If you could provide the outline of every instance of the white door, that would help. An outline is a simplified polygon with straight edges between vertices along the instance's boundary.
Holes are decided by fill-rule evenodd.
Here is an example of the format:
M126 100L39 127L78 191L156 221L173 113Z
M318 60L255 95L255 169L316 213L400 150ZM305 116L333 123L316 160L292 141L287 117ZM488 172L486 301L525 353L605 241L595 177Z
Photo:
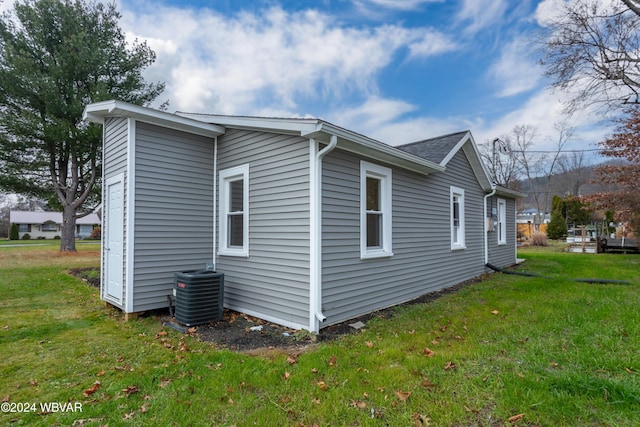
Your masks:
M108 179L106 183L106 194L107 198L104 236L106 239L104 243L105 253L105 276L106 290L105 297L115 302L122 303L123 293L123 230L124 214L123 210L124 190L123 175L117 175L119 176Z

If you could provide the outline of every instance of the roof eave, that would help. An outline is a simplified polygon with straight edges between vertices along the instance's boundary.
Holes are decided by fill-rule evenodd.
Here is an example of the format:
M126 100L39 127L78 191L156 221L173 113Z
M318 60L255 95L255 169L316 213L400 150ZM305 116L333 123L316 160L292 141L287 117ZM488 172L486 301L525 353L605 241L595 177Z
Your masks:
M206 137L215 137L225 133L225 129L221 126L192 119L161 111L124 102L115 100L109 100L90 104L85 107L82 118L86 121L101 124L103 124L106 117L123 117L132 118L139 121L153 124L172 129L184 131Z

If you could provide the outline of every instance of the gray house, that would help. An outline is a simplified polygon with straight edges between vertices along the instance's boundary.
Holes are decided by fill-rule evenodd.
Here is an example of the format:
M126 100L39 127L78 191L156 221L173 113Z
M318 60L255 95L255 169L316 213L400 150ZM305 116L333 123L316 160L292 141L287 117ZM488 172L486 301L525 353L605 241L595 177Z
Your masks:
M200 268L213 261L216 270L225 274L224 306L280 324L312 331L385 307L391 306L486 273L488 263L504 267L516 263L515 199L521 194L492 185L470 132L462 132L395 148L319 119L291 119L168 113L116 101L108 101L87 105L84 119L104 125L102 299L130 313L165 307L172 290L174 272Z

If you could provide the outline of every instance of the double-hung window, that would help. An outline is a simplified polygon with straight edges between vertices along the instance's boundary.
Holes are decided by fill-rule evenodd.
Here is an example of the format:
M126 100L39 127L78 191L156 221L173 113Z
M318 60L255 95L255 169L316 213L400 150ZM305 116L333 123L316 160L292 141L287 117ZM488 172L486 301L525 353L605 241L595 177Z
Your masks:
M361 203L361 219L360 223L361 245L361 258L372 258L392 256L392 233L391 202L392 174L391 169L363 161L361 161L361 189L360 193Z
M219 176L220 180L219 185L220 190L219 199L219 217L220 225L219 248L219 254L223 255L242 256L247 257L249 253L249 190L248 186L249 182L249 165L244 165L220 171Z
M497 223L498 233L498 244L502 245L507 243L506 222L506 200L502 199L497 199L497 215L498 219Z
M464 190L456 187L450 187L450 212L451 234L451 249L453 250L466 248L465 239L465 213Z

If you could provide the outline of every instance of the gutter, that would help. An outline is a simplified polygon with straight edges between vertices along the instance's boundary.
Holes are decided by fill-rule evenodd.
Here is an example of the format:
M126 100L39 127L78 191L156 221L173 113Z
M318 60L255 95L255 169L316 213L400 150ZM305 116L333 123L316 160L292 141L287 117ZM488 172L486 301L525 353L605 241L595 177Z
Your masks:
M310 141L311 178L310 223L310 310L310 330L313 332L319 332L319 323L325 321L326 317L322 312L322 159L337 146L337 135L331 135L329 144L320 151L318 151L318 143L311 137Z
M489 238L488 234L489 230L487 228L487 204L488 198L496 194L497 189L496 185L492 183L492 192L484 196L484 203L483 208L484 214L483 221L485 229L484 232L484 264L487 265L489 264L488 243L488 238Z

